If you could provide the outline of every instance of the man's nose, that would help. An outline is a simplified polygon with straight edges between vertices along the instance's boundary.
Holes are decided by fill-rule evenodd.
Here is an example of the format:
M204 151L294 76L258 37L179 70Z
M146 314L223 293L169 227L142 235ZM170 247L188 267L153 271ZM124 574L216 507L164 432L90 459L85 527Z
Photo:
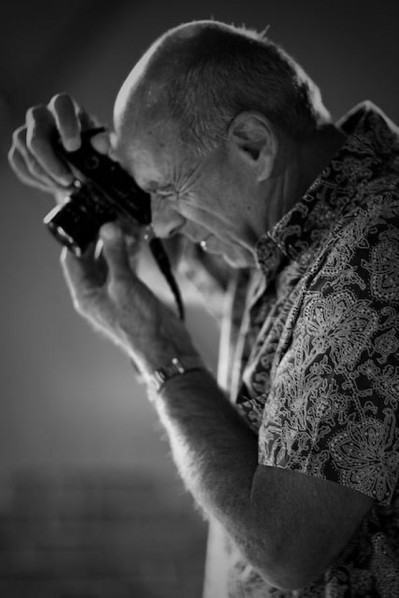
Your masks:
M178 213L169 203L169 200L164 198L158 198L152 195L151 197L152 227L156 236L162 238L167 238L172 236L178 232L186 222L185 218Z

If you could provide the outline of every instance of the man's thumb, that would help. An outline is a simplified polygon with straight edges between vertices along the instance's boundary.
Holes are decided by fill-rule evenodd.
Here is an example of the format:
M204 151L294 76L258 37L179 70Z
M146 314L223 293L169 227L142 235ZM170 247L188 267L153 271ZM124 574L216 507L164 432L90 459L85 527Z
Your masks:
M101 227L99 236L103 243L103 253L107 263L110 277L115 280L126 277L131 275L125 239L121 230L115 223L107 223Z

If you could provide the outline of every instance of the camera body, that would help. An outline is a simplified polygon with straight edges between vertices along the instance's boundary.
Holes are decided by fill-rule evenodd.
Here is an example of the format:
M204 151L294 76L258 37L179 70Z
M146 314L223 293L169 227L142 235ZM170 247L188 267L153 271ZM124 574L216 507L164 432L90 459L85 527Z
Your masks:
M55 238L78 257L82 257L87 249L96 239L102 224L115 220L136 226L149 227L151 224L151 202L150 195L143 191L129 174L119 163L96 151L90 143L90 138L104 130L102 127L85 131L81 136L81 145L78 150L69 152L59 142L57 150L61 158L68 162L78 174L75 180L74 187L62 205L57 206L46 215L44 223ZM166 280L175 298L180 318L184 321L184 308L180 290L172 272L169 257L160 240L151 231L147 236L150 249L155 261Z
M67 197L65 203L56 207L44 218L44 222L56 239L69 248L76 256L81 257L91 243L95 241L100 228L104 223L114 220L130 221L135 225L148 226L151 222L151 208L150 195L144 192L126 170L121 167L119 163L96 151L90 143L90 138L104 130L96 128L83 132L81 146L75 151L68 152L59 142L57 152L61 158L67 161L79 175L75 182L75 187Z

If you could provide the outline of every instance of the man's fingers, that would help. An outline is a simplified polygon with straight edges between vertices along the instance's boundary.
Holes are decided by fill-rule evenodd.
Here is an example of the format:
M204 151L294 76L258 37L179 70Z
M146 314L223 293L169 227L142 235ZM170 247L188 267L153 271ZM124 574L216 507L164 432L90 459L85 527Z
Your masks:
M36 158L28 150L26 146L26 127L22 127L14 132L13 143L8 155L8 159L11 167L19 179L26 184L42 190L46 192L55 193L59 191L65 195L69 188L69 186L62 185L50 176L43 168Z
M26 118L27 131L26 136L26 145L28 150L36 159L46 172L60 184L66 186L70 185L73 181L73 176L70 170L56 154L54 148L54 144L56 140L56 128L54 117L46 106L37 106L28 110Z
M101 258L97 260L91 250L86 257L78 258L64 247L61 254L61 263L64 275L76 309L81 312L85 311L86 306L93 306L93 300L101 291L107 277L107 271L105 261Z
M103 133L100 133L91 138L90 142L94 148L100 153L106 155L110 154L111 146L109 135L108 131Z
M103 244L103 253L109 268L109 276L112 282L116 282L132 278L132 273L129 264L128 254L124 237L120 227L113 223L106 223L100 230L100 238Z
M97 126L95 120L84 112L71 97L64 93L60 93L53 97L48 105L38 105L29 109L26 114L26 121L24 126L18 128L13 135L13 142L9 154L10 164L20 180L27 184L48 192L55 193L59 190L68 191L75 179L74 172L58 150L62 144L68 152L79 149L81 142L81 131ZM100 133L95 139L93 145L104 154L108 154L110 147L108 134Z
M54 192L54 182L50 182L49 178L43 176L33 175L31 170L28 166L24 156L21 151L14 146L11 149L8 155L9 162L11 167L19 179L26 184L47 192ZM37 164L38 170L41 166Z
M55 122L63 144L67 151L75 151L80 147L81 141L80 132L81 134L80 121L78 118L78 109L71 97L64 93L60 93L53 97L49 104L49 108L54 116Z
M89 114L81 107L77 105L77 117L79 121L80 125L80 130L85 131L100 126L100 124L97 119L97 118Z
M78 258L76 258L65 246L61 253L61 263L65 278L76 308L78 308L78 295L79 297L81 287L86 287L87 281L87 276Z
M81 146L81 132L98 126L94 118L86 114L73 100L70 96L64 93L60 93L53 97L49 104L49 108L54 116L57 128L64 146L67 151L76 151ZM110 143L108 131L94 136L90 141L94 148L101 153L107 155L110 150Z

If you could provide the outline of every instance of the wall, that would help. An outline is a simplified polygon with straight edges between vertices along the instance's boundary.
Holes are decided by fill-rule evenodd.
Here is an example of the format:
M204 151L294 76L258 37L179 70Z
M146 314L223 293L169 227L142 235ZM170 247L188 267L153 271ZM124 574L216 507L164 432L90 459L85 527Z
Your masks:
M41 218L52 205L50 198L28 189L16 181L3 160L1 167L0 241L2 248L0 255L2 277L1 320L2 416L0 420L0 463L3 468L25 465L131 465L139 461L157 470L164 446L159 450L157 424L140 388L135 384L129 363L114 347L94 333L73 312L58 267L58 249L41 224ZM3 81L4 97L14 98L7 106L8 120L3 126L2 144L4 152L8 145L10 129L22 121L26 107L39 101L47 101L55 91L66 89L103 121L111 122L113 98L130 67L155 37L168 27L189 19L213 17L259 27L270 25L269 33L299 60L319 83L335 118L364 98L371 98L395 119L399 119L398 84L398 48L392 2L385 2L383 12L377 2L297 2L277 1L240 3L204 0L198 5L179 2L113 2L101 18L104 3L68 3L68 9L53 3L12 2L14 19L9 25L3 18L4 33L15 28L15 34L8 34L9 49L2 59L9 72L14 61L16 70L24 75L26 83L13 84L7 92L7 80ZM202 338L202 345L214 361L217 333L211 321L203 316L201 307L192 306L190 324ZM59 47L53 37L35 59L35 47L53 28L58 33ZM81 28L76 24L82 6L86 6ZM30 72L21 69L26 61ZM69 62L67 48L72 48ZM75 39L80 51L74 50Z
M1 346L0 463L3 513L0 548L10 550L10 533L17 545L0 577L4 583L23 579L23 555L27 549L17 530L42 511L32 507L22 519L18 505L40 504L46 497L60 508L68 501L73 512L87 513L80 517L82 524L91 511L75 505L87 504L87 479L96 475L99 496L106 496L110 487L118 488L126 475L137 482L135 488L146 487L167 495L162 513L165 521L175 522L173 513L181 507L199 550L195 553L197 594L205 530L177 481L161 430L140 386L136 383L127 359L74 315L59 269L57 247L44 230L40 220L52 204L51 199L18 183L6 165L5 154L12 130L23 120L26 107L39 102L46 102L56 91L67 90L104 122L111 122L113 98L129 69L153 39L167 28L187 20L210 17L260 28L270 25L269 34L297 58L319 84L335 119L364 98L372 99L395 120L399 120L397 23L394 0L382 3L338 0L334 2L273 0L247 3L203 0L199 5L186 2L117 2L20 2L1 3L0 45L0 123L1 139L0 190ZM188 322L210 364L216 363L217 329L201 305L191 301ZM178 596L167 572L159 577L159 587L132 594L167 596L167 588ZM49 580L50 573L36 561L28 578L27 595L32 595L32 578ZM47 529L43 522L32 541L37 548ZM64 595L90 595L75 584L75 590L64 588ZM57 539L68 533L58 517L48 518L62 530ZM113 595L103 589L91 590L94 596ZM160 543L169 532L164 527L157 537ZM32 487L40 489L37 502L32 497ZM127 501L143 505L148 497L137 503L131 494ZM79 491L71 482L78 473ZM154 571L161 566L154 552ZM7 596L19 588L7 585ZM49 545L55 550L59 541L55 539ZM47 594L56 595L53 584ZM57 493L56 489L60 483L64 491ZM171 559L168 572L175 570Z

